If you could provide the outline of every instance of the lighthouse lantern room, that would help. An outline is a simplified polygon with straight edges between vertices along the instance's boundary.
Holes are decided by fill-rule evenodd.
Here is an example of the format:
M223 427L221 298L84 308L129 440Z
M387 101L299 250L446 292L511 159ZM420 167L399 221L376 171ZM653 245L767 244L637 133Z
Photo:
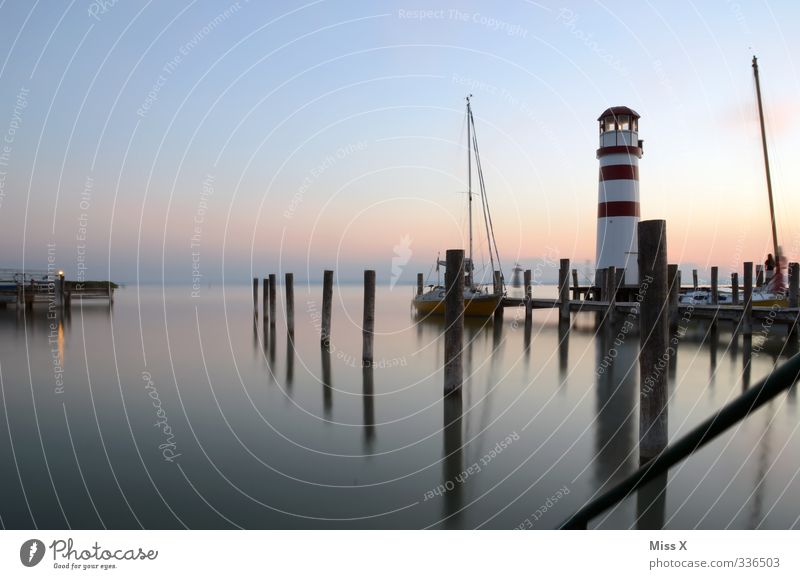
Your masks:
M625 284L638 284L637 242L637 225L640 219L638 162L643 153L643 142L638 137L638 123L640 116L630 108L617 105L606 110L599 116L599 146L597 153L599 164L599 185L596 268L603 269L613 266L618 270L625 269Z

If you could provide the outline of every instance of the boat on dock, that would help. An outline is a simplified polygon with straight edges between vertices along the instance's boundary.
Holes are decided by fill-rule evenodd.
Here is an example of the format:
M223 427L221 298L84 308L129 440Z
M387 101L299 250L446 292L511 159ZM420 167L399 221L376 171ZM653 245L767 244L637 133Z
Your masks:
M492 315L501 305L506 293L499 256L494 234L483 174L469 95L466 100L468 189L469 239L469 251L464 263L464 316L485 317ZM473 197L474 193L472 189L473 156L479 187L479 192L489 252L490 266L493 277L492 285L488 286L475 283L475 270L473 258ZM439 280L441 267L446 267L446 262L436 258L437 283L429 285L415 296L412 303L417 313L423 315L444 315L446 290Z
M786 258L782 253L778 240L773 197L768 151L760 86L758 65L756 56L753 56L752 63L756 92L766 179L768 196L774 257L770 257L774 265L774 272L764 285L754 289L751 302L755 306L768 306L789 307L789 302L787 292L786 276L787 268Z

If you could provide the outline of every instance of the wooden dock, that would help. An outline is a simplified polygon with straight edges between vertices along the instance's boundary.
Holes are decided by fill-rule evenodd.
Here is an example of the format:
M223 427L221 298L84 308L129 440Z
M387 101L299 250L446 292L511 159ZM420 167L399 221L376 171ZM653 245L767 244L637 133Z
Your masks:
M1 269L0 274L0 307L4 308L13 303L18 308L32 309L35 304L46 304L50 307L69 308L73 300L100 300L107 301L109 305L113 304L115 285L111 283L83 282L66 280L63 274L45 270L37 271L28 270L24 271L19 270Z
M715 319L719 321L727 321L738 322L743 314L743 305L724 305L702 304L691 305L679 304L678 309L679 317L688 317L700 319ZM765 320L770 319L777 323L794 324L800 316L800 308L779 308L755 306L752 309L752 317L756 320ZM568 304L570 313L591 312L606 312L609 308L611 302L587 300L574 301L570 300ZM530 298L531 309L558 309L562 305L558 298ZM624 314L636 312L639 306L638 302L614 302L615 309ZM526 298L507 298L503 300L503 307L526 307Z

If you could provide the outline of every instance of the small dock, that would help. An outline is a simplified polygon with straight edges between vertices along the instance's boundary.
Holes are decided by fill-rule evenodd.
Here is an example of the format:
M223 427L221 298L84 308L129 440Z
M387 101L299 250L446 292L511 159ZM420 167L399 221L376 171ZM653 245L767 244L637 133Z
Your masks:
M723 290L730 294L730 303L719 303L721 294L718 282L718 267L711 267L711 286L699 288L697 284L697 270L693 270L693 286L681 286L679 266L675 264L668 264L668 292L667 303L671 328L677 326L679 320L703 319L718 322L731 322L739 326L744 334L752 334L753 323L758 322L765 326L785 325L790 333L795 332L800 318L800 264L793 262L788 264L788 287L784 296L788 306L752 306L754 288L753 262L744 262L743 267L743 287L740 295L738 271L731 274L731 285ZM568 319L573 313L588 312L606 313L612 319L620 315L637 314L647 286L623 285L624 271L612 267L597 271L598 285L578 285L578 271L570 268L570 259L560 259L558 298L539 298L534 296L530 270L525 271L524 297L505 297L501 303L501 307L524 307L528 318L534 309L559 309L561 319ZM707 295L709 303L681 303L681 295L688 292L698 292L698 288ZM764 272L760 267L755 267L755 282L762 285Z
M114 299L115 284L107 282L87 282L66 280L62 271L0 269L0 308L6 308L9 304L13 304L18 308L32 309L35 304L45 304L49 307L70 308L73 300L100 300L105 301L112 306Z

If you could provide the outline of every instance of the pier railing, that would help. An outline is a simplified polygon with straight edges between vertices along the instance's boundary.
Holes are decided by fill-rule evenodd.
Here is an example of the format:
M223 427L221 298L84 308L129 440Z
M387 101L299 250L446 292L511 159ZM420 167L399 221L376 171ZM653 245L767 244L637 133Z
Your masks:
M797 354L770 373L767 377L714 414L687 434L668 446L655 457L643 465L638 470L615 486L584 506L561 525L561 529L586 529L589 521L628 497L647 483L665 472L672 466L689 456L728 429L746 418L758 408L781 393L789 389L800 377L800 354Z

